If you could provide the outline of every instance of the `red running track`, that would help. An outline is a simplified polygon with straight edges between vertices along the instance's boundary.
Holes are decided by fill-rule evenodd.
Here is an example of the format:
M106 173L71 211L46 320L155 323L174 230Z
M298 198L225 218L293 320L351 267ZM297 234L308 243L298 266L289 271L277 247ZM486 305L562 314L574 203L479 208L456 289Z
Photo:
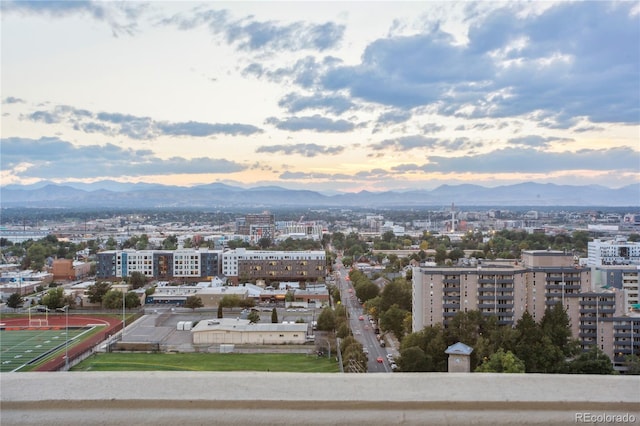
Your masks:
M68 318L68 327L84 327L94 324L105 324L98 333L70 347L68 352L69 360L73 360L106 339L109 336L121 330L122 326L122 321L113 317L95 316L85 316L70 314ZM41 329L45 328L54 329L64 329L67 325L67 319L65 314L57 313L52 315L31 315L32 320L46 320L47 325L35 326L31 325L28 317L18 318L3 319L2 322L5 329L9 330L13 328L26 329ZM39 366L35 371L57 371L65 366L64 352L62 354L54 358Z

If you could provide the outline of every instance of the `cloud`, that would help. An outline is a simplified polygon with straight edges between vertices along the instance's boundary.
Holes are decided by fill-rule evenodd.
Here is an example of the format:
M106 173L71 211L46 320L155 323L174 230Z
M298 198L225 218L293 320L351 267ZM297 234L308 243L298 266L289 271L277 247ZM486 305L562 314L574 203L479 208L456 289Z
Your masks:
M230 160L204 157L190 159L179 157L164 159L158 157L150 150L125 149L113 144L82 146L77 146L55 137L37 139L19 138L5 138L1 140L0 163L3 172L10 172L21 178L61 179L133 176L143 176L177 174L232 173L244 170L248 167Z
M304 117L290 117L282 120L275 117L267 118L266 123L274 125L277 129L293 131L312 130L320 132L347 132L353 130L356 126L352 123L345 120L333 120L316 114L316 115Z
M203 137L219 134L234 135L248 135L260 132L260 129L251 125L237 123L221 124L214 124L190 121L188 122L168 123L164 122L156 124L156 128L163 134L173 136L186 136Z
M89 16L97 21L106 23L111 29L114 37L121 35L134 35L137 31L137 19L146 7L144 3L91 1L80 1L76 0L70 1L37 0L33 1L18 0L16 1L2 1L0 6L3 13L10 13L15 12L24 14L39 15L55 18L63 18L68 16L77 15Z
M411 118L412 114L408 111L401 111L395 110L393 111L389 111L384 113L379 116L377 120L377 124L381 125L396 124L405 122Z
M320 145L309 143L311 144L298 144L282 145L262 146L256 149L256 153L279 153L287 155L298 154L307 157L314 157L318 155L333 155L338 154L344 151L344 147L342 146L325 147Z
M509 144L513 145L517 145L526 147L543 148L547 148L551 146L554 142L569 142L573 140L565 138L549 137L544 137L537 135L529 135L516 138L508 139Z
M406 110L418 107L429 106L444 115L469 118L520 116L545 111L549 117L543 125L547 127L567 128L575 124L575 117L586 117L593 122L614 122L636 124L640 119L640 78L640 53L637 42L640 38L640 27L632 11L634 4L630 2L561 2L540 13L519 14L517 8L509 7L496 10L473 22L469 30L467 44L460 44L438 27L428 33L379 39L368 45L358 65L338 65L323 72L318 88L322 90L346 90L354 98Z
M577 170L607 170L632 171L637 172L639 151L635 151L629 148L616 148L595 150L587 149L576 152L546 152L528 148L507 148L480 155L453 157L432 156L428 157L428 162L422 165L412 164L406 164L393 167L392 169L398 171L442 172L471 173L549 173L558 171Z
M42 110L23 116L23 119L49 124L62 123L71 123L74 129L88 133L98 133L110 136L120 135L139 140L151 140L161 136L181 137L179 136L204 137L220 134L236 136L241 135L249 135L262 132L259 128L251 125L238 123L207 123L191 121L187 122L176 122L156 121L149 117L140 117L127 114L104 112L93 113L89 111L68 106L60 105L55 107L50 111Z
M390 139L386 139L380 142L374 144L370 144L368 147L375 151L391 150L401 152L417 149L423 149L428 150L439 149L454 152L462 150L468 150L482 146L481 142L474 142L469 139L464 137L451 139L443 138L427 137L420 135L411 135Z
M274 21L259 21L250 16L235 20L231 18L228 12L224 10L207 10L197 9L188 14L180 14L161 20L160 24L177 26L181 30L189 30L206 24L213 35L222 35L226 42L240 50L249 51L271 52L308 50L323 51L337 46L343 37L345 29L344 25L328 22L317 24L298 21L286 24Z
M25 102L23 99L10 96L3 99L2 103L6 104L25 103Z
M242 70L242 76L253 76L257 78L263 78L273 82L279 83L286 80L292 83L307 89L311 89L320 87L323 76L333 68L343 62L339 59L331 56L327 56L319 60L312 56L307 56L297 60L290 66L271 68L267 67L261 63L251 63Z
M354 176L345 174L330 174L326 173L306 172L292 172L286 171L279 175L279 178L285 180L329 180L333 181L348 180L352 180Z
M318 109L338 115L339 115L355 107L354 103L346 97L339 95L325 95L317 93L309 96L305 96L295 93L287 93L278 103L279 106L285 108L290 113L295 113L309 109Z

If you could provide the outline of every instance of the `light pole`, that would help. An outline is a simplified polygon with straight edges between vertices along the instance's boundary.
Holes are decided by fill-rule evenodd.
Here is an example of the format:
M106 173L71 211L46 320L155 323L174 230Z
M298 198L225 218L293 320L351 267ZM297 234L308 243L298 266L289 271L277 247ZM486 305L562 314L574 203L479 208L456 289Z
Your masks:
M64 307L57 309L65 312L65 371L69 371L68 343L69 341L68 330L68 315L69 305L65 305Z

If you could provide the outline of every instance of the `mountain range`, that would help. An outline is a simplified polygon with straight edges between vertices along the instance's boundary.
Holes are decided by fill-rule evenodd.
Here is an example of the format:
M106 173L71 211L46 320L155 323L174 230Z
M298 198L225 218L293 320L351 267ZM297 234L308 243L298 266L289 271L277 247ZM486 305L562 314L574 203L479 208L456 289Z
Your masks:
M54 207L65 208L201 208L247 207L368 207L372 208L446 206L454 203L459 206L605 206L613 207L640 206L640 184L633 184L617 189L596 185L577 186L535 183L531 182L489 188L473 184L443 185L431 190L419 190L325 194L316 191L287 189L275 186L263 186L244 188L218 183L189 187L154 184L125 184L112 181L103 181L90 184L74 184L60 185L49 183L23 186L11 185L0 187L0 206L5 207L38 208Z

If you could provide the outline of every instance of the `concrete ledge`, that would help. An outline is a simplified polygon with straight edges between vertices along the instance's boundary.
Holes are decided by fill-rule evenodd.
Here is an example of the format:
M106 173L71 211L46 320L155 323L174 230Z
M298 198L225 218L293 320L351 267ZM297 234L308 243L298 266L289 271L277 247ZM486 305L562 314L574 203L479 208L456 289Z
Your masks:
M50 425L139 424L167 425L218 424L328 424L353 425L426 424L575 424L592 416L602 416L603 423L624 423L616 420L626 418L640 425L640 378L619 376L407 373L383 374L331 374L187 372L63 372L59 373L11 373L0 375L2 425L46 424Z

